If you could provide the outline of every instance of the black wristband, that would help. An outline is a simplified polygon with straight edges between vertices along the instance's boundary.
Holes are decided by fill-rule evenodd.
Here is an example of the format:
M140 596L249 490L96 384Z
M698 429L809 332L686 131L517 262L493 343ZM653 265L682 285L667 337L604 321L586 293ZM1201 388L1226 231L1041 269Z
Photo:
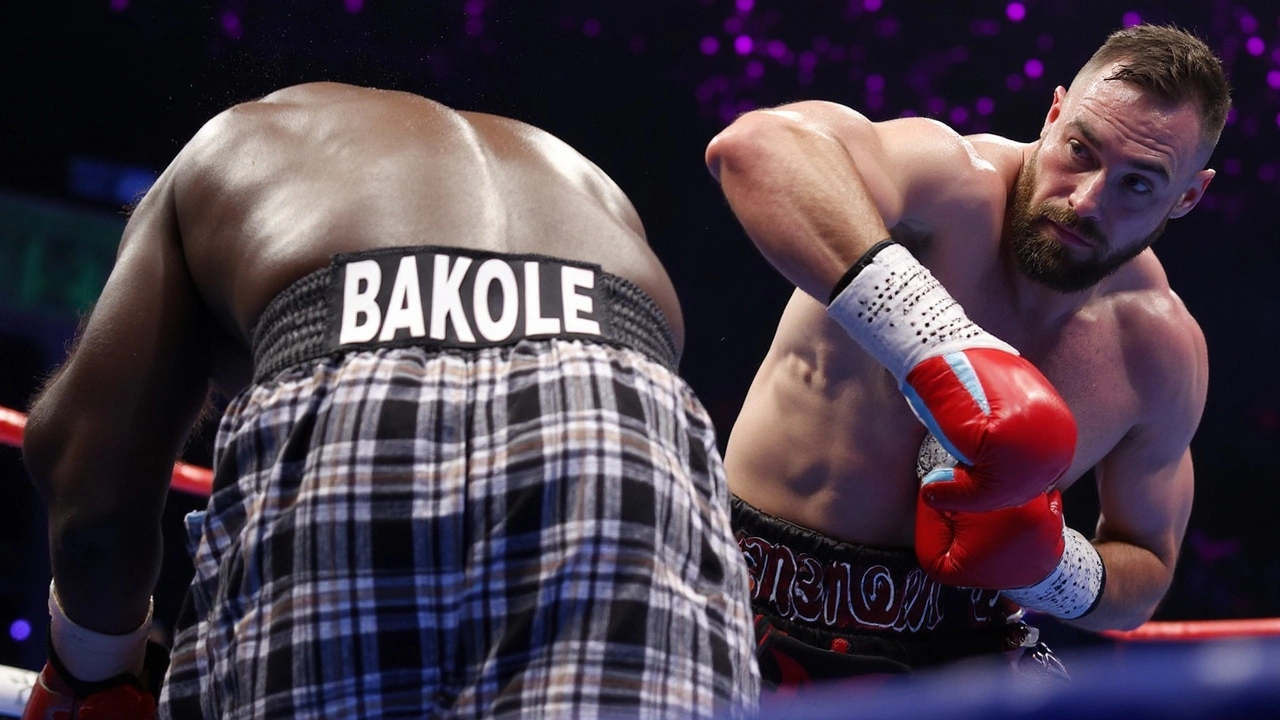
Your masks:
M875 256L881 251L892 244L897 244L890 238L886 238L871 247L848 269L834 285L828 299L828 306L844 290L861 271L873 261Z

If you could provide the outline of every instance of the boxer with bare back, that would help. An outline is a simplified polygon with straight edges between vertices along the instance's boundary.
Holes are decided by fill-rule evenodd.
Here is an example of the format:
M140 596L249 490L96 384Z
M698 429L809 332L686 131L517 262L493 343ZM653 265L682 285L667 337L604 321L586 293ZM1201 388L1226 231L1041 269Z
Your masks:
M23 457L48 506L53 573L49 654L25 717L174 718L744 716L758 695L745 571L731 531L727 485L710 418L677 370L684 334L678 298L628 197L600 168L550 133L510 118L453 109L417 95L331 83L292 86L220 112L189 141L130 216L112 273L72 352L31 408ZM210 381L232 398L219 422L210 505L186 522L196 572L178 619L168 674L147 635L161 552L160 518L173 463L206 401Z

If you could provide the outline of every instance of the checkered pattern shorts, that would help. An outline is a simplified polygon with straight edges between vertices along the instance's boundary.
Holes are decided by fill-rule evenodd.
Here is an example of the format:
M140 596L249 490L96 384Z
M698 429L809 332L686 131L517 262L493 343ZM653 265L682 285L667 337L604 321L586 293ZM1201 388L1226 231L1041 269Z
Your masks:
M222 418L215 458L218 487L207 510L187 518L196 572L178 628L160 715L174 718L641 717L733 717L754 712L759 683L745 569L730 527L727 490L710 420L688 386L675 374L635 351L577 341L553 340L448 354L412 348L360 352L295 368L238 395Z

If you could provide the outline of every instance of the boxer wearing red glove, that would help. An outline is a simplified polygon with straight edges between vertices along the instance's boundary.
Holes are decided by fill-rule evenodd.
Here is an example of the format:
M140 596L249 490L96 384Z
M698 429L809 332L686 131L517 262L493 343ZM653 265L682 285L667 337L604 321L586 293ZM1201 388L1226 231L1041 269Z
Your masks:
M1076 425L1068 406L1045 377L1014 348L976 325L929 271L899 244L887 239L870 248L833 288L827 312L871 355L893 374L916 415L960 464L931 479L924 499L937 509L981 511L1018 506L1049 490L1070 465L1075 450Z
M58 599L55 586L51 585L49 602L50 624L47 662L38 677L22 716L23 720L148 720L155 717L157 696L167 662L165 649L147 641L151 623L150 608L146 620L133 632L123 635L108 635L81 627L67 617Z
M924 500L931 477L956 461L943 455L937 440L930 435L922 447L917 468L924 482L918 500L915 529L915 547L918 560L930 578L949 586L997 590L1021 607L1068 619L1081 618L1096 606L1105 585L1105 568L1097 549L1078 532L1065 526L1061 496L1057 489L1044 493L1017 507L978 513L937 510Z

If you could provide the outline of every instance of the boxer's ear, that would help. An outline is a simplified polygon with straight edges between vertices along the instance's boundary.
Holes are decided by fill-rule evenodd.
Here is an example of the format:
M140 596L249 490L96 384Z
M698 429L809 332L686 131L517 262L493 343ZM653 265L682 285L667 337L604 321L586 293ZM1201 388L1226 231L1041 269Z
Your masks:
M1216 173L1213 169L1205 169L1198 172L1188 184L1170 212L1169 218L1179 218L1186 214L1198 204Z

